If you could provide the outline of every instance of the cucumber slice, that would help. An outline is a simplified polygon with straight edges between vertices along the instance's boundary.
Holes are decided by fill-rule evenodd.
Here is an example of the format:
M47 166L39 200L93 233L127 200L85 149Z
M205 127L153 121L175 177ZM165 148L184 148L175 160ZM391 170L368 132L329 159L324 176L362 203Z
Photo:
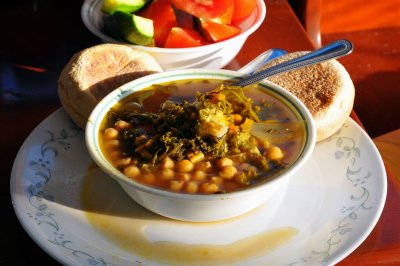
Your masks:
M101 10L102 11L107 14L112 14L116 11L120 11L128 13L131 13L141 9L142 8L146 5L146 3L150 1L151 0L104 0L103 3Z
M150 46L154 46L154 33L153 20L127 13L118 11L115 11L112 15L106 16L104 20L104 29L106 33L110 35L119 39L125 40L131 43L141 45Z

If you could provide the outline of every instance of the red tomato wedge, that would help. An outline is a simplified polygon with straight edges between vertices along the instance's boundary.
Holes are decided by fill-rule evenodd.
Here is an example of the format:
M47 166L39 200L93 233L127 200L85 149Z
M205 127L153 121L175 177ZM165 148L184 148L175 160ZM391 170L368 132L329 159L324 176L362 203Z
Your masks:
M183 48L194 47L203 45L208 44L202 37L198 32L192 29L186 29L177 27L173 27L170 32L167 39L165 44L165 48Z
M225 40L233 37L239 34L241 30L239 27L223 24L217 23L210 21L200 20L200 22L202 33L206 40L213 42L217 42Z
M139 12L139 15L149 19L153 19L154 35L155 43L157 47L164 47L165 43L170 32L172 28L177 26L177 22L174 11L171 4L170 0L154 0L147 6L143 10Z
M199 18L207 19L208 20L212 20L217 19L221 23L226 23L226 24L230 23L232 17L234 4L233 0L170 0L174 7L180 10L182 10Z
M234 6L232 18L232 23L236 24L236 25L240 23L246 19L248 17L249 17L255 8L257 3L257 0L233 0L234 2Z

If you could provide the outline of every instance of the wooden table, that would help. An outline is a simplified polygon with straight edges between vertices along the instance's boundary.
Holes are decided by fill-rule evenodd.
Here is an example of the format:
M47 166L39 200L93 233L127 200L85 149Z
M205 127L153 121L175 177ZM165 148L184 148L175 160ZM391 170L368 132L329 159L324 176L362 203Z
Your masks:
M101 42L84 27L80 17L81 0L60 1L9 1L3 4L0 22L2 37L0 43L0 79L1 83L0 118L3 126L0 132L0 154L1 194L2 225L1 236L2 242L0 261L2 265L30 265L39 263L43 265L57 265L56 261L38 247L21 226L15 215L10 198L9 183L12 164L20 146L34 128L45 118L60 107L56 92L58 75L73 53ZM259 30L250 37L240 53L226 68L231 69L238 69L260 53L271 48L281 48L288 51L307 50L313 49L311 42L286 1L282 0L267 1L267 18ZM368 239L340 264L345 265L391 265L400 264L400 230L398 225L400 214L400 196L398 183L389 174L387 202L380 220Z

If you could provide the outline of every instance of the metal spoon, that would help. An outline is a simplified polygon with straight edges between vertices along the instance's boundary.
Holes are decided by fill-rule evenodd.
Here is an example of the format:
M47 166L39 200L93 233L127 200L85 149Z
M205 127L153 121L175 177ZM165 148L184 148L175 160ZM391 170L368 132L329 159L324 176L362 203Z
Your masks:
M244 73L249 75L253 74L264 65L271 60L282 55L287 54L287 51L281 49L275 48L273 48L265 51L252 60L247 64L238 70L238 72Z
M252 84L262 80L269 77L296 69L312 65L347 55L351 53L353 49L353 46L351 42L347 40L342 39L333 42L329 44L311 52L304 55L282 63L243 78L234 85L239 86L244 86Z

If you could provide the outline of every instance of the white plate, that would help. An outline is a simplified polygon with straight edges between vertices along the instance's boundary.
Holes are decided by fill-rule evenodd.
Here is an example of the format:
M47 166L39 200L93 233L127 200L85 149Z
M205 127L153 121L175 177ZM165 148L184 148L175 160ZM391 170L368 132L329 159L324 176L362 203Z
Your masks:
M15 211L22 225L39 246L61 263L69 265L157 265L161 264L252 265L332 265L346 257L362 243L374 227L382 211L386 197L386 175L382 160L372 141L354 121L349 119L339 132L324 142L318 143L310 160L297 176L292 178L287 189L279 197L250 213L234 219L216 223L195 224L170 220L151 213L134 203L111 178L106 177L94 165L86 151L83 132L76 128L61 108L43 121L31 134L22 146L15 160L11 178L11 193Z

